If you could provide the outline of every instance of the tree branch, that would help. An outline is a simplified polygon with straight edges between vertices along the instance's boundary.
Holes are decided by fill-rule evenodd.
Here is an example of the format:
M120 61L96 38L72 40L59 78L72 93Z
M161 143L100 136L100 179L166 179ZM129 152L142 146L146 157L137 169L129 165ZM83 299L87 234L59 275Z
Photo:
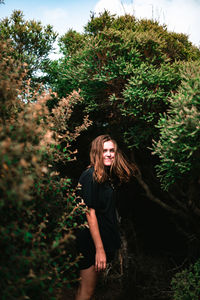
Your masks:
M187 218L187 215L181 211L173 208L168 205L152 194L152 193L149 187L143 180L141 176L137 176L136 178L138 182L142 187L145 191L146 192L146 196L152 201L160 206L171 213L180 216L182 218Z

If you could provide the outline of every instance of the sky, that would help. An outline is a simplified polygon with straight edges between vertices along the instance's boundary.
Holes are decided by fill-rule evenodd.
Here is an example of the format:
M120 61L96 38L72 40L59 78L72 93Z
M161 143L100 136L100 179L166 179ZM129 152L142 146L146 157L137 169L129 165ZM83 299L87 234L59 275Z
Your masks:
M198 47L200 47L200 0L4 0L4 4L0 4L0 20L11 15L13 10L21 10L26 20L33 19L39 21L44 25L51 24L56 32L57 31L61 36L70 29L73 29L79 32L83 32L84 28L88 21L92 11L97 15L107 9L113 14L120 15L126 13L133 15L139 19L144 18L157 20L161 25L166 24L169 31L180 33L184 33L188 35L191 42Z

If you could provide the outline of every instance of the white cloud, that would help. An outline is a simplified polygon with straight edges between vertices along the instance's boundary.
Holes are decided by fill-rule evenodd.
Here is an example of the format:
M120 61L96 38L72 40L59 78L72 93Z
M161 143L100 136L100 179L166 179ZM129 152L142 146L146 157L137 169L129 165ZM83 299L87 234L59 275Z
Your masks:
M105 10L105 9L109 11L114 14L120 15L123 14L123 8L121 3L120 0L110 0L112 1L105 0L101 0L95 5L94 12L99 13Z
M200 45L200 35L199 31L200 25L200 20L199 16L200 8L200 3L194 0L192 1L187 1L175 0L177 1L173 1L171 6L169 6L168 10L166 13L166 24L168 25L168 29L173 31L185 33L189 35L189 39L194 43L197 45Z
M59 20L60 19L66 18L68 14L67 13L66 11L60 8L55 8L57 9L48 10L44 11L44 18L48 19L49 20L54 21L54 22Z
M99 0L96 5L94 9L96 13L102 12L106 9L112 13L119 15L123 15L125 13L131 14L138 18L146 18L150 19L152 18L160 22L160 24L166 24L168 29L168 30L180 33L184 33L188 35L191 42L198 46L200 45L200 35L199 31L200 25L200 20L199 16L200 8L200 1L196 0L137 0L133 0L131 3L126 1L114 0Z
M58 33L59 31L59 34L63 34L67 31L66 26L69 17L69 13L65 10L60 8L54 8L56 9L48 10L49 9L44 10L44 11L41 18L44 24L51 24Z

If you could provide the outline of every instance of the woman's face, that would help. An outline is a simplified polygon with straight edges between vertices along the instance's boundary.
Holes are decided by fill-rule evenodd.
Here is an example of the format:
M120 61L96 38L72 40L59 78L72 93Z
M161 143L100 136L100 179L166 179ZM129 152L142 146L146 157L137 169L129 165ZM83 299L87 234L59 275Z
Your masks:
M112 141L106 141L108 142L104 142L103 147L103 162L105 166L111 166L112 162L113 163L115 156L115 149L114 145Z

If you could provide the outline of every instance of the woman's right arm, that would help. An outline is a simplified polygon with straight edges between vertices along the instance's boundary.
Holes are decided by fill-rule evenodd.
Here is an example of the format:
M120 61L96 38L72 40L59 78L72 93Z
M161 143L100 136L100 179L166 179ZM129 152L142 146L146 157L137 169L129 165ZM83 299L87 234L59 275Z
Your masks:
M96 271L102 270L106 268L106 256L100 233L98 223L96 216L95 209L91 208L89 208L89 210L86 214L87 219L91 235L93 239L95 245L96 251L95 267Z

